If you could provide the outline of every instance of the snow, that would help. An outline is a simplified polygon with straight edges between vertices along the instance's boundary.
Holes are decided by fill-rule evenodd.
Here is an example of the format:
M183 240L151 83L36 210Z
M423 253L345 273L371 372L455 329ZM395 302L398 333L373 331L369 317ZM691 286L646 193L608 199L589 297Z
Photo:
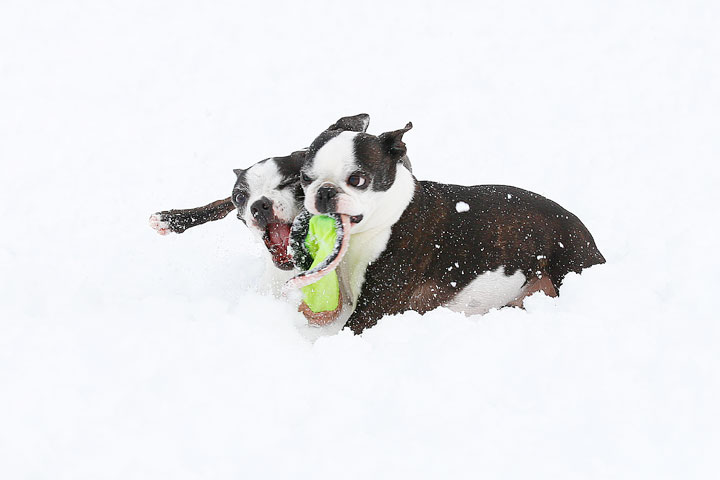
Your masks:
M471 6L410 2L236 4L223 2L10 2L0 4L0 216L4 224L0 250L0 476L5 479L392 478L714 478L720 466L720 329L714 296L720 287L716 254L720 135L719 4L712 2L480 2ZM361 337L306 327L292 305L255 293L263 249L234 216L178 235L159 236L146 223L155 210L199 206L230 194L237 168L308 145L315 135L342 115L371 113L370 133L395 130L411 119L415 128L404 137L415 174L421 179L468 184L511 184L548 196L579 216L592 232L608 263L567 278L559 298L531 297L526 310L504 309L473 318L445 310L386 318Z
M456 203L456 207L455 207L457 212L460 213L469 211L470 207L466 202L461 201Z

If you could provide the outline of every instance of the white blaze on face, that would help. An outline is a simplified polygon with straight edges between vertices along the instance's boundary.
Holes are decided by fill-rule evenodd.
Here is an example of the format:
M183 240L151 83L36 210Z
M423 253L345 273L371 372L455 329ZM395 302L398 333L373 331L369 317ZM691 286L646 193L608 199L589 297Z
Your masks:
M305 207L314 214L320 213L317 209L315 203L318 189L325 184L332 184L338 190L337 201L337 212L349 215L358 215L362 213L361 207L357 202L358 195L361 191L348 186L346 182L351 173L357 170L355 158L354 139L358 132L343 131L320 148L314 157L312 165L308 172L314 181L305 187Z
M245 205L243 216L248 226L254 226L255 224L252 216L251 209L252 204L264 196L272 201L274 213L277 218L287 223L291 223L298 212L295 201L294 188L289 188L279 189L278 186L283 182L284 178L281 174L274 160L269 158L268 160L255 164L246 171L245 176L245 181L248 186L249 196ZM257 227L252 230L258 231Z
M318 178L317 180L324 183L326 181L336 183L345 181L350 172L349 170L355 165L355 150L354 139L359 133L355 132L344 131L331 139L317 151L314 157L312 168L319 175L324 178Z

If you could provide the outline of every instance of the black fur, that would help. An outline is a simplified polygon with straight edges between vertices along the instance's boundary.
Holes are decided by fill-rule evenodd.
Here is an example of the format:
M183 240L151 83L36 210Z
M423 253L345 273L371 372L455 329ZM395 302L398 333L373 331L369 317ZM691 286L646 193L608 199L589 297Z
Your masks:
M320 135L315 139L308 149L304 164L308 166L312 165L312 160L319 149L332 139L344 131L349 131L362 133L366 132L369 122L369 115L365 114L360 114L353 116L343 117L329 127Z
M568 272L580 273L584 268L605 262L590 233L577 217L554 202L537 194L511 186L489 185L468 187L416 180L415 195L399 221L393 225L390 239L385 250L366 270L365 281L355 310L345 326L358 333L374 325L381 317L412 310L424 313L445 304L482 273L505 267L505 275L511 275L519 269L528 279L548 274L557 290ZM467 202L470 211L456 212L457 202Z
M218 220L226 217L235 207L230 197L224 199L218 200L204 206L190 209L174 209L167 211L162 211L155 214L159 220L167 222L170 230L175 233L181 233L190 228L212 221Z
M397 162L387 162L385 147L377 136L366 134L358 134L354 139L354 148L358 169L370 178L370 188L375 191L387 191L393 184L396 176Z
M246 176L247 170L241 169L235 169L234 172L238 175L232 191L231 198L235 208L237 209L237 218L246 223L243 217L243 213L250 194L249 190L249 186L246 180Z
M285 184L291 181L299 181L299 172L304 163L306 155L306 150L301 150L284 157L274 157L273 159L277 166L278 170L284 179L282 183Z
M370 118L368 114L359 114L353 116L343 117L326 129L329 130L339 130L344 131L365 132L369 124Z

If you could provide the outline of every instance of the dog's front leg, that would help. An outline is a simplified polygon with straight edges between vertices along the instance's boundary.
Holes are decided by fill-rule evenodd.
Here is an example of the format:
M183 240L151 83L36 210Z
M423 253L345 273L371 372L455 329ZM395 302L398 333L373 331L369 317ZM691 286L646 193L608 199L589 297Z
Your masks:
M360 334L366 329L374 326L383 316L396 314L404 310L397 304L397 298L403 298L406 294L401 285L389 284L382 282L368 287L369 283L366 279L358 299L356 307L346 323L344 328L348 328L356 334Z
M371 309L357 308L355 310L348 320L344 327L345 328L349 328L354 334L359 335L367 328L374 326L382 316L378 314Z
M158 212L150 216L149 222L151 227L156 230L159 234L164 235L171 233L181 233L190 228L212 221L222 219L235 209L230 197L224 199L215 201L205 206L189 209L176 209Z

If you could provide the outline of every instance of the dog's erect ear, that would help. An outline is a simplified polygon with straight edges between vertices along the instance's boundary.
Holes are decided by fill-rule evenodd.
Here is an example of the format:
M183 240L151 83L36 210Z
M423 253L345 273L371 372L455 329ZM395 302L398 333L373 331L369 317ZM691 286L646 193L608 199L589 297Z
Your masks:
M412 165L407 155L406 155L402 157L399 162L404 166L412 173Z
M294 160L300 162L304 162L305 159L307 154L307 150L299 150L292 153L291 153L290 157Z
M288 158L291 167L294 174L299 175L300 169L304 165L307 152L306 150L299 150L301 151L296 151L290 154Z
M412 128L412 123L409 121L403 129L383 133L379 137L380 141L385 152L393 158L399 160L406 156L407 151L405 143L402 140L403 135Z
M326 129L329 130L339 130L357 132L365 132L368 127L370 119L369 115L364 113L353 116L343 117Z
M247 170L243 169L233 169L233 171L238 177Z

